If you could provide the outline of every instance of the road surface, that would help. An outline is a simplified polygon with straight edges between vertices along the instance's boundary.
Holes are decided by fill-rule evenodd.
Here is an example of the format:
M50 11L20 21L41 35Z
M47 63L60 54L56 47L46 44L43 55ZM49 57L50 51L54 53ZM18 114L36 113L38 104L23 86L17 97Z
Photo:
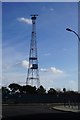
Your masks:
M78 117L78 114L71 113L67 112L60 111L53 109L51 109L51 105L47 104L35 104L35 105L33 104L29 105L31 104L28 104L24 105L3 105L3 111L2 109L3 113L2 111L3 115L1 116L3 116L2 120L19 120L17 119L22 120L28 120L26 119L31 120L29 119L33 120L36 119L34 120L39 119L46 119L44 120L48 119L51 120L49 119L54 118L54 120L59 119L59 120L62 119L70 119L76 117L74 118Z

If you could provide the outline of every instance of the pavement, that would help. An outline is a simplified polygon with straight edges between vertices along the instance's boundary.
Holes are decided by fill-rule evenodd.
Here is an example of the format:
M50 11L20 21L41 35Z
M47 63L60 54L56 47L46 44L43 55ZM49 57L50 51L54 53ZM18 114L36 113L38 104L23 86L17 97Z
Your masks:
M80 112L80 109L78 109L78 106L69 106L71 107L67 106L54 106L51 108L57 110L61 111L74 112Z

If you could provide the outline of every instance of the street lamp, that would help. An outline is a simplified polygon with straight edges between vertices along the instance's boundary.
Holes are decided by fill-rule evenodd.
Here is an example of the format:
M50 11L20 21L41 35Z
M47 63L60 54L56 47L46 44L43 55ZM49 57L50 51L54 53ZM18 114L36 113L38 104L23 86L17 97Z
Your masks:
M69 28L66 28L67 31L75 33L77 36L80 43L80 38L78 34L76 32Z
M76 32L69 28L66 28L67 31L75 33L75 34L78 38L78 39L80 43L80 38L78 34ZM80 110L80 104L78 99L78 110Z

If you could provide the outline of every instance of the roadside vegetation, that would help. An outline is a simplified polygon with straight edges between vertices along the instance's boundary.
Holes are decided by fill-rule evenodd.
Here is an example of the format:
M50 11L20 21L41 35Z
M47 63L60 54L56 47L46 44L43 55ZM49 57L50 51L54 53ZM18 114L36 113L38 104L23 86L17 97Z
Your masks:
M29 85L25 85L25 87L23 84L23 86L16 83L13 83L11 84L7 87L2 87L0 91L2 91L2 102L5 103L22 103L37 102L52 102L50 103L54 102L58 103L60 102L62 103L73 102L77 103L80 99L80 93L76 92L78 91L66 90L66 88L63 88L62 92L60 89L55 90L54 88L50 88L47 92L46 90L42 85L38 88L34 87L36 86L33 87Z

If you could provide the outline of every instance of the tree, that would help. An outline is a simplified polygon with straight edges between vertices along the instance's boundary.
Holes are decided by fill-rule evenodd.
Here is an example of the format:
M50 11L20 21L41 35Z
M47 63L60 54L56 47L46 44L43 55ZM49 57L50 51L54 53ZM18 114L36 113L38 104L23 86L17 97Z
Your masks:
M59 88L56 89L57 93L62 93L61 89Z
M66 100L65 96L64 97L63 95L64 101L64 108L66 104ZM66 89L67 88L63 88L63 90L64 94L65 95Z
M63 88L63 92L65 93L66 92L66 88Z
M2 94L9 94L10 92L8 88L4 87L1 88Z
M36 93L36 87L35 86L33 87L29 85L26 85L25 87L24 85L22 89L23 93L27 93L34 94Z
M52 88L51 87L49 91L48 89L48 94L56 94L58 92L54 89Z
M9 95L10 92L8 88L4 87L0 88L2 89L2 97L3 101L6 101L8 99Z
M45 94L46 93L46 89L43 89L45 88L41 85L37 90L37 93L40 94Z
M18 89L20 91L21 90L21 86L20 85L16 83L13 83L8 86L12 91L12 92L16 92Z

